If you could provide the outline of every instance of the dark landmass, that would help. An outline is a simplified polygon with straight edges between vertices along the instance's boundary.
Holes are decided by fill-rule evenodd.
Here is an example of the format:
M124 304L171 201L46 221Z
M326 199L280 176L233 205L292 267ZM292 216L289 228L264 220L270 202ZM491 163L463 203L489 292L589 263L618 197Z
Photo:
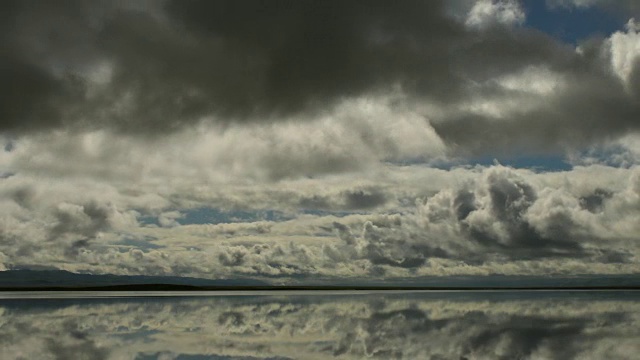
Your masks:
M163 284L144 284L138 285L133 284L129 285L115 285L80 287L71 286L59 287L0 287L0 291L119 291L123 292L142 291L256 291L371 291L490 291L544 291L548 290L553 291L563 290L576 291L602 291L606 290L611 291L615 290L619 291L640 290L640 286L611 286L589 287L582 286L578 287L421 287L373 286L217 286L213 287Z
M391 279L381 280L359 279L301 279L298 283L278 284L251 278L221 279L216 280L173 276L134 276L79 274L58 270L10 270L0 272L0 291L289 291L322 290L334 291L349 290L480 290L640 290L640 278L639 274L616 275L556 277L548 276L505 276L501 275L483 276L430 277L412 279Z
M81 288L85 288L134 285L139 286L164 284L172 286L200 287L204 286L208 287L259 286L269 286L270 284L260 280L248 278L224 279L215 279L217 280L174 276L141 276L81 274L60 270L9 270L0 272L0 288Z

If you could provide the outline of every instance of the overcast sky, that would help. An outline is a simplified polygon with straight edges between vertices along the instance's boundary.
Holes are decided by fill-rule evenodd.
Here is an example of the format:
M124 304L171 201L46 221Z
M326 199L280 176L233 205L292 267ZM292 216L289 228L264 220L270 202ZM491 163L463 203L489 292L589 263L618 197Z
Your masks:
M0 269L54 268L80 272L188 276L212 278L256 277L280 282L364 278L380 280L438 275L473 275L624 274L640 272L640 6L635 0L530 0L380 1L376 0L64 1L27 0L0 2Z

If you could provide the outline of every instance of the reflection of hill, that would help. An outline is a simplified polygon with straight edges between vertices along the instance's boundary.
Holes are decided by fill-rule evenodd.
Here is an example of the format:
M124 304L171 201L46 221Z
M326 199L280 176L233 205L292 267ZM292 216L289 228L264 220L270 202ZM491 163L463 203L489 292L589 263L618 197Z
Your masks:
M186 298L151 298L123 299L0 301L0 358L67 358L70 353L75 358L108 359L175 359L179 355L204 355L200 359L220 359L214 355L248 358L341 358L474 359L553 358L572 359L633 359L640 351L640 295L632 293L568 294L556 293L542 294L371 294L362 295L329 295L229 296Z

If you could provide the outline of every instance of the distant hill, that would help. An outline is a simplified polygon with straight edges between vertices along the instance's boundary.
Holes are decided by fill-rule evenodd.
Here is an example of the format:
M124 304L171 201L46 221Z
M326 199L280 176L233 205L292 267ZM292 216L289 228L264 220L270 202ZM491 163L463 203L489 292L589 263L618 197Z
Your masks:
M0 272L0 290L39 289L88 289L95 290L99 288L106 290L237 290L276 290L281 289L304 290L377 289L492 289L586 289L590 288L613 289L640 289L640 274L622 275L609 275L547 276L504 276L500 275L482 276L425 277L407 279L396 279L392 278L375 280L367 279L306 278L284 285L275 285L269 282L249 278L219 279L215 280L173 276L140 276L79 274L61 270L11 270Z
M395 279L391 278L383 280L376 280L364 282L364 284L371 286L387 286L390 284L394 286L409 287L453 287L476 288L519 288L523 287L538 288L578 288L601 287L636 287L640 288L640 274L625 274L621 275L592 275L554 276L520 276L498 275L476 276L424 277L420 277L409 279ZM344 285L354 285L363 284L361 281L350 281Z
M197 278L170 276L140 276L79 274L61 270L9 270L0 272L0 288L25 288L48 287L92 287L130 285L141 285L158 284L188 286L203 287L255 286L267 286L271 284L259 280L238 278L239 279L218 279L214 280Z

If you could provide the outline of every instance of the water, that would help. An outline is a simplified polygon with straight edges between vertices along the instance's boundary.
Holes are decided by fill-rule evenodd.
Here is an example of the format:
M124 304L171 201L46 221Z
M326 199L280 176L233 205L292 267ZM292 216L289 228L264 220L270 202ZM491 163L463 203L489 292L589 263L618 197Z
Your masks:
M0 359L178 359L182 360L223 359L359 359L363 358L400 359L640 359L640 292L562 292L558 291L518 292L318 292L208 293L146 293L113 293L33 293L0 293Z

